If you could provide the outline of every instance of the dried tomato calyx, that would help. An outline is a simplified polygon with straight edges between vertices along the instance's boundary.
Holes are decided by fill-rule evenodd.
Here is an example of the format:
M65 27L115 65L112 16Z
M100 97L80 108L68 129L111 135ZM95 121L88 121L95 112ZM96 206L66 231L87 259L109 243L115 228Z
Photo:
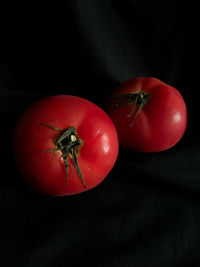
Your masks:
M60 129L56 128L53 126L48 124L44 124L44 126L47 126L51 128L56 131L61 131L61 134L56 138L55 143L55 147L52 149L44 151L47 152L61 151L62 153L63 161L65 166L66 174L66 185L68 181L68 164L67 162L69 157L72 157L73 161L73 166L75 167L78 174L82 182L87 189L87 186L84 180L79 167L78 162L76 148L82 144L81 140L76 133L76 129L73 126L67 129Z
M132 105L130 112L127 115L127 117L131 117L136 107L136 105L138 105L137 109L135 113L131 122L131 126L133 126L137 116L142 109L147 103L149 101L150 97L149 93L142 91L141 91L137 93L127 94L121 94L113 95L112 98L116 98L119 99L119 103L116 104L116 107L124 106L129 104Z

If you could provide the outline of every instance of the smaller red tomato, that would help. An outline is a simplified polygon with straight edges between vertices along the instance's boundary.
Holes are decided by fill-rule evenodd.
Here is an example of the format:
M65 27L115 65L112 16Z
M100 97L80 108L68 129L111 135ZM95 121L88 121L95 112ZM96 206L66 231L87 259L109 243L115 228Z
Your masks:
M182 137L185 131L187 122L187 112L185 103L181 95L178 90L156 78L144 77L137 77L129 80L121 84L111 96L108 102L107 108L107 112L113 121L117 129L120 144L124 147L143 152L154 152L166 150L174 146Z
M31 106L23 113L18 122L15 131L15 155L18 168L26 182L38 191L49 195L58 196L77 194L93 188L103 181L114 165L118 154L118 139L116 130L114 124L105 112L95 104L85 99L79 97L68 95L58 95L45 98L35 103Z

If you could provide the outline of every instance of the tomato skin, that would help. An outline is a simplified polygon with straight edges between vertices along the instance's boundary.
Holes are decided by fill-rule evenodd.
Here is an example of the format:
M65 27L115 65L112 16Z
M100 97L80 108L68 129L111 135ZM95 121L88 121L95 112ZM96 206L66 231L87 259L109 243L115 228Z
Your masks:
M19 119L14 133L15 155L17 166L22 176L26 182L38 191L45 194L56 196L60 196L77 194L90 189L98 185L108 174L114 165L118 154L118 139L116 130L114 124L105 112L96 105L89 101L79 97L68 95L58 95L45 98L35 103L26 110ZM61 151L46 151L55 147L55 140L60 133L44 124L48 124L60 129L66 129L75 126L78 137L83 141L77 156L79 167L85 182L87 185L87 189L83 184L73 164L72 158L68 157L68 180L66 185L66 172Z
M138 78L133 78L121 84L113 93L107 105L107 112L114 123L118 132L119 142L123 147L142 152L156 152L166 150L174 146L182 137L186 129L187 121L187 111L185 103L181 95L178 90L156 78L148 77L136 77ZM131 109L131 105L115 107L119 100L112 98L114 95L136 93L141 91L149 93L150 98L146 105L142 109L137 116L132 126L131 125L132 117L127 116Z

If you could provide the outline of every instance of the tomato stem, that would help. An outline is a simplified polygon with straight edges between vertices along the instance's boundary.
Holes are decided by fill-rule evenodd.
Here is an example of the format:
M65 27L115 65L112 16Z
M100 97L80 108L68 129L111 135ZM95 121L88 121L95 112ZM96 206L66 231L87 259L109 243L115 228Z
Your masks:
M71 155L73 160L73 165L74 165L79 176L81 180L85 187L86 189L87 187L80 170L76 153L75 147L79 146L82 143L80 138L78 138L76 134L76 130L73 126L67 129L59 129L53 126L48 124L44 124L44 126L47 126L56 131L61 131L62 133L56 138L55 142L55 146L53 149L45 150L45 152L54 152L58 150L60 150L62 153L63 161L65 166L66 174L66 180L65 185L67 184L68 180L68 165L67 160L68 162L69 155Z
M132 127L139 113L142 109L147 103L149 101L150 97L149 93L142 91L141 91L137 93L127 94L121 94L113 95L112 98L116 98L121 100L120 102L116 104L116 106L117 108L122 106L129 105L129 104L132 105L131 110L127 115L127 117L131 117L135 109L136 105L138 105L138 107L135 113L131 122L131 125Z

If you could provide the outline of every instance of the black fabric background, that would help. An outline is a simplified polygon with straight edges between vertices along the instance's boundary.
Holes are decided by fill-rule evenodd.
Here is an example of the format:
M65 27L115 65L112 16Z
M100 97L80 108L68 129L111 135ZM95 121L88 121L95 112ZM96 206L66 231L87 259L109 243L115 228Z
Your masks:
M200 266L200 173L199 169L200 157L198 119L199 108L197 95L199 90L198 77L195 64L197 60L198 49L195 45L198 37L197 18L195 12L198 7L186 2L173 1L121 0L75 0L65 1L64 5L52 3L44 5L33 3L21 4L17 2L8 8L8 12L1 11L5 16L1 33L0 68L1 149L0 210L1 217L0 238L0 267L19 266L23 267L102 266L138 267L175 266ZM104 108L106 96L123 81L135 76L154 76L175 87L182 93L188 108L188 127L183 139L173 148L164 152L152 154L137 153L120 148L118 159L113 169L103 183L94 189L76 196L58 198L42 195L34 191L23 182L15 166L13 155L13 129L20 114L33 102L43 97L56 94L72 94L87 98Z

